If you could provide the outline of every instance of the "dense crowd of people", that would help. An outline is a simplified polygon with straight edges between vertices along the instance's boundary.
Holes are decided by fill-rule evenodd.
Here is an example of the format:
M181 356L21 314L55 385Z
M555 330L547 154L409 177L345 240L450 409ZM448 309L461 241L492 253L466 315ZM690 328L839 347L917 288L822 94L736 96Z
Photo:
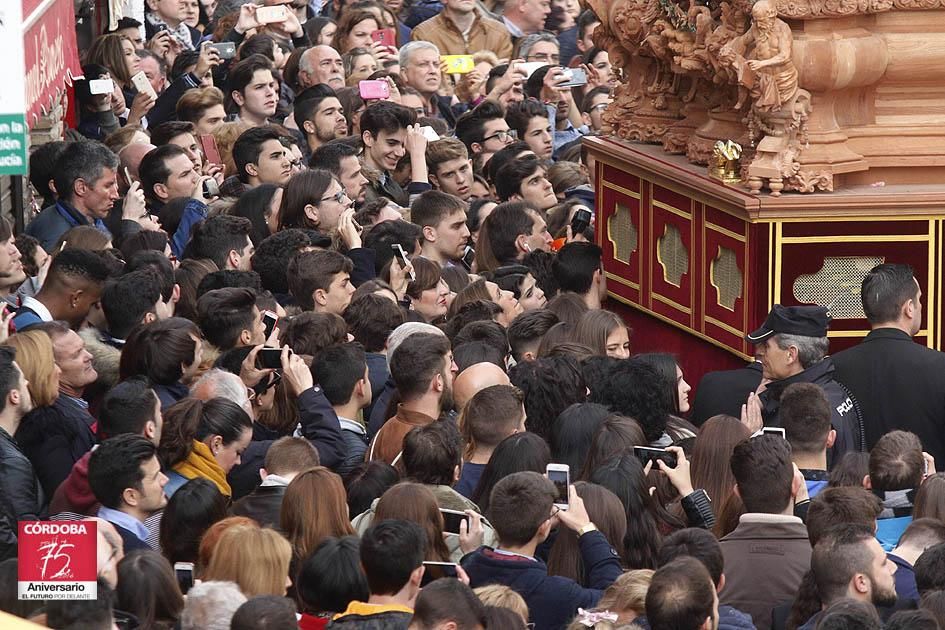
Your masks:
M749 337L757 359L742 369L705 374L694 396L674 355L632 353L633 333L620 316L601 307L608 296L583 136L600 132L617 75L592 37L600 19L571 0L414 0L237 3L230 0L128 0L116 28L89 41L75 92L78 128L31 151L29 178L36 202L22 234L0 221L0 564L0 610L60 629L582 629L643 628L680 630L894 628L945 630L945 473L945 361L942 354L912 342L922 323L921 292L910 267L889 262L872 269L862 283L862 302L873 331L857 347L829 356L829 313L819 306L776 306ZM96 522L98 598L47 602L16 599L18 520Z

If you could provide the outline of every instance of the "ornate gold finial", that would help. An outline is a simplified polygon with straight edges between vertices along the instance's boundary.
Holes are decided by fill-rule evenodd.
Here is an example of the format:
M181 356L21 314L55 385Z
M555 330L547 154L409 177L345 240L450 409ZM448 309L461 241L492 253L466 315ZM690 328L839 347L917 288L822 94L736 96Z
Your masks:
M742 153L742 147L737 143L731 140L724 141L720 140L714 144L712 157L709 164L708 171L709 176L728 184L736 184L741 181L740 170L740 160Z

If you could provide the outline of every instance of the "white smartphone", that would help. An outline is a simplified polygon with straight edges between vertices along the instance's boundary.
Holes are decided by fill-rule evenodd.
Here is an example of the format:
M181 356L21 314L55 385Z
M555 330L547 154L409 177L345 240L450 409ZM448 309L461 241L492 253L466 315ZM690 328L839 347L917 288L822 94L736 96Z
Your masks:
M527 62L518 64L518 67L524 71L526 75L526 78L530 77L535 71L541 68L550 64L546 62Z
M261 24L265 24L282 22L287 19L286 9L284 5L275 5L277 6L259 7L257 8L255 13L257 22Z
M407 269L409 262L407 256L402 246L398 243L392 244L392 248L399 256L401 260L401 266ZM411 281L416 281L416 275L411 266L408 271Z
M786 430L781 427L764 427L760 430L762 434L773 434L778 436L782 438L782 439L786 439Z
M422 126L419 130L428 142L434 142L440 139L440 137L434 129L430 126Z
M132 85L140 92L144 92L151 96L152 99L156 99L157 95L153 87L150 83L146 75L142 70L131 77Z
M92 95L96 95L111 94L114 90L114 84L112 79L93 79L89 81L89 90Z
M567 510L569 506L569 493L570 481L569 466L566 464L561 464L549 463L546 468L546 476L555 486L558 495L554 503L555 506L562 510Z

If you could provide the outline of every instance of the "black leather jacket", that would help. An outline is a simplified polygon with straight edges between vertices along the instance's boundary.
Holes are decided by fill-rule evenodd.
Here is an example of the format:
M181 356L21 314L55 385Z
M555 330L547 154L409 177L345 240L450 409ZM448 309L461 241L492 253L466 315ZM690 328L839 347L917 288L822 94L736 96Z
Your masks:
M40 520L45 517L45 497L30 462L17 443L6 431L0 428L0 561L17 555L17 520Z

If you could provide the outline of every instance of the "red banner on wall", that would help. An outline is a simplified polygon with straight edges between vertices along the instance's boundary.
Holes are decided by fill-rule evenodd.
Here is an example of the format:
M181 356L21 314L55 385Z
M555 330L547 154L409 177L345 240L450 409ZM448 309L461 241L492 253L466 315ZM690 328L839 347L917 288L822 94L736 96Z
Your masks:
M32 126L35 121L66 86L66 75L81 76L81 68L78 57L73 8L73 0L22 0L25 61L27 124Z

